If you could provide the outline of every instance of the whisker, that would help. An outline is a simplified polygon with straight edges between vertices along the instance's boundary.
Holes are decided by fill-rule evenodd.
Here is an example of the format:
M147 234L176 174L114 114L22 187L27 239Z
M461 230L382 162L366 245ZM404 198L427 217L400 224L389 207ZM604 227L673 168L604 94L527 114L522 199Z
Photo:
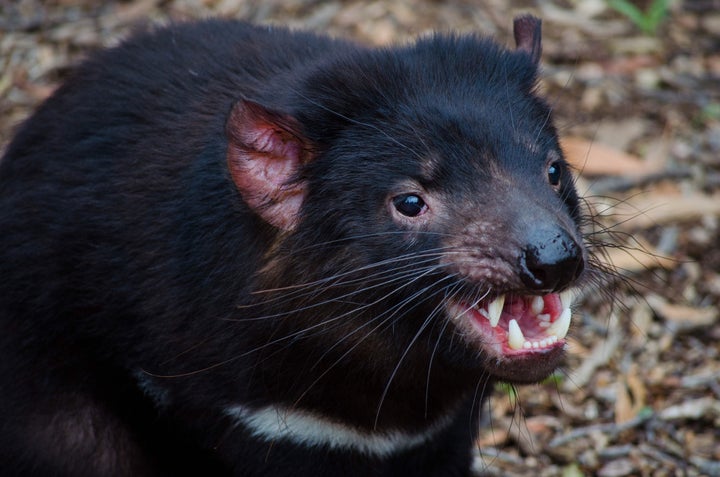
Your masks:
M428 366L425 390L425 417L428 418L429 397L431 370L433 361L438 349L443 336L450 323L450 319L447 319L442 322L442 327L439 333L429 359ZM451 289L458 289L462 286L459 282L445 287L445 298L442 302L448 302L449 298L455 294L455 290Z
M340 344L344 340L354 333L368 325L366 324L362 324L353 331L349 333L341 340L333 344L323 355L324 356L330 351ZM388 313L393 312L395 308L401 307L404 301L388 309L379 315L373 318L372 321L374 321L381 318ZM394 293L399 291L402 287L398 287L392 292ZM437 285L437 282L432 285L426 288ZM382 298L384 299L390 296L389 294ZM448 279L453 277L446 277L442 280ZM390 315L390 318L394 317L394 313Z
M280 287L253 291L252 294L262 294L321 285L345 276L356 274L363 271L394 264L407 260L430 258L434 258L442 256L448 248L437 248L425 251L422 253L410 253L395 257L364 265L360 267L309 282L307 282ZM418 264L416 262L411 262L401 268L413 267ZM255 306L253 305L238 305L240 307ZM397 265L394 270L398 269Z
M347 334L343 339L343 341L352 335L375 322L380 322L364 335L338 358L326 368L324 372L319 375L307 388L296 401L296 406L309 391L315 385L337 365L358 347L368 337L384 326L388 322L394 318L397 310L402 308L407 301L411 301L414 297L423 293L431 287L426 287L416 294L391 308L386 310L382 313L363 324L359 326L353 331ZM328 350L323 354L318 362L311 369L315 368L323 358L330 351ZM333 348L339 344L335 343ZM444 277L447 279L452 277Z
M482 375L479 378L474 391L471 404L470 413L471 418L476 415L475 411L476 407L478 410L477 415L480 416L481 409L478 407L478 403L482 404L483 402L487 402L488 407L490 410L490 399L485 400L485 396L489 394L487 390L487 386L491 382L490 375L487 371L483 371ZM477 423L472 421L468 423L470 432L473 433L477 427ZM492 419L490 425L492 430ZM482 390L480 389L482 384ZM490 414L491 418L492 414Z
M418 331L414 336L399 359L388 380L379 401L375 418L374 427L377 427L378 422L382 406L387 395L391 384L405 358L414 344L421 335L422 333L432 321L435 314L436 307L427 319L425 319ZM413 300L417 296L421 296L427 289L423 289L415 294L413 297L407 299L405 302ZM442 306L441 302L438 307Z
M280 338L269 341L263 345L254 348L234 357L204 368L185 373L164 376L150 373L149 374L158 377L184 377L208 371L233 362L241 358L257 352L284 341L294 339L302 335L307 335L309 330L320 329L331 323L336 322L352 314L357 313L381 302L408 285L428 274L433 272L437 268L443 266L438 264L435 268L431 268L406 284L391 291L376 300L365 304L359 308L353 309L334 317L326 319L320 322L289 334ZM386 314L397 308L401 308L407 300L401 303L401 304L387 310L382 314ZM394 313L382 322L384 323L393 317ZM448 276L443 279L450 279L454 277ZM380 314L376 319L382 317ZM423 292L429 287L426 287Z
M424 253L410 254L385 260L320 279L302 284L292 286L287 288L298 288L292 292L250 304L236 306L240 309L246 309L274 303L278 304L295 299L311 297L315 296L321 292L319 285L324 285L325 289L332 286L337 288L351 284L380 280L385 280L393 274L405 269L416 269L421 265L432 263L437 257L445 257L463 253L463 249L458 249L454 247L443 247L430 250ZM343 278L356 275L363 271L391 264L395 264L393 269L382 269L378 272L370 275L354 277L349 280L340 280ZM257 320L259 318L246 318L229 321ZM400 266L396 264L407 260L409 262ZM282 290L281 287L273 290ZM461 260L454 263L462 263ZM359 288L358 293L363 290ZM331 283L334 279L335 283Z
M222 319L225 321L236 322L258 321L272 319L293 314L302 311L306 311L315 308L321 307L330 303L337 302L368 291L386 286L393 283L407 279L416 275L424 270L434 271L445 266L441 264L437 264L429 267L411 270L401 273L397 273L389 278L386 278L378 283L353 290L337 297L332 297L322 301L312 303L306 306L301 307L297 307L291 310L276 313L260 317L242 318L235 319L231 318ZM421 276L425 276L428 272L424 272Z

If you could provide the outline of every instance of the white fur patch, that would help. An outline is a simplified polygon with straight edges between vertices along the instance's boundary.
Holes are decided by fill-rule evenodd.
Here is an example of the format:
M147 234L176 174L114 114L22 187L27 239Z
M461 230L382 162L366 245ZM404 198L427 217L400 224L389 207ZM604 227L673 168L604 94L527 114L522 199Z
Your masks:
M440 431L449 425L453 417L450 413L427 427L425 431L417 433L408 433L398 430L373 433L364 432L353 427L323 417L313 413L275 406L269 406L255 409L242 405L234 405L225 409L226 414L248 429L253 436L269 442L277 440L283 440L307 447L326 447L339 450L352 450L376 457L385 457L417 446L430 440Z

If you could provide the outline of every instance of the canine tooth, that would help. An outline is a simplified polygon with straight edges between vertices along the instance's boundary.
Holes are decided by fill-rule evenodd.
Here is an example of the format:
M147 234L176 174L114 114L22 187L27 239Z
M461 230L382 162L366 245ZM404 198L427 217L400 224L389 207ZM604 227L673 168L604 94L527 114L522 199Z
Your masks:
M518 350L522 349L525 341L523 334L516 320L512 318L509 322L508 333L508 344L511 349Z
M554 322L553 322L551 326L546 329L546 333L549 335L555 335L559 339L563 339L567 334L570 325L571 319L571 311L569 308L565 308L558 319Z
M532 312L536 315L539 315L543 311L545 304L544 306L544 301L542 297L540 296L534 296L532 299L531 304L531 308Z
M496 327L498 323L501 316L505 300L505 295L501 295L487 305L488 314L487 317L492 327Z
M560 293L559 297L562 305L563 309L569 309L572 304L578 293L573 289L569 289Z

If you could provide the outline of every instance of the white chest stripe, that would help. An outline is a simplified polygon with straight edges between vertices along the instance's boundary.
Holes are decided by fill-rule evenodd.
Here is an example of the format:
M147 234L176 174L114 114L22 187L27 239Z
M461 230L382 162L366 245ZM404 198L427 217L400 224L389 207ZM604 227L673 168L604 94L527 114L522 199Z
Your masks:
M247 428L253 436L268 441L283 440L309 447L327 446L332 449L341 449L358 451L368 455L384 457L412 448L428 441L436 434L451 423L453 415L447 415L432 424L423 432L413 434L400 431L390 431L374 433L366 433L338 422L327 419L316 414L282 407L270 406L255 409L241 405L227 407L225 412L237 422Z

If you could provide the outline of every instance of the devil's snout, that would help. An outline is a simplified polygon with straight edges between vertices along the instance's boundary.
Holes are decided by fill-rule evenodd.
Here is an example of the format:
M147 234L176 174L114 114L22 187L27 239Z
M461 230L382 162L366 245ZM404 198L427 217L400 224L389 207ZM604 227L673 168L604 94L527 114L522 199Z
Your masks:
M535 228L529 236L520 256L520 274L523 284L531 290L553 291L565 288L580 276L584 268L584 260L582 248L570 234L561 228Z

